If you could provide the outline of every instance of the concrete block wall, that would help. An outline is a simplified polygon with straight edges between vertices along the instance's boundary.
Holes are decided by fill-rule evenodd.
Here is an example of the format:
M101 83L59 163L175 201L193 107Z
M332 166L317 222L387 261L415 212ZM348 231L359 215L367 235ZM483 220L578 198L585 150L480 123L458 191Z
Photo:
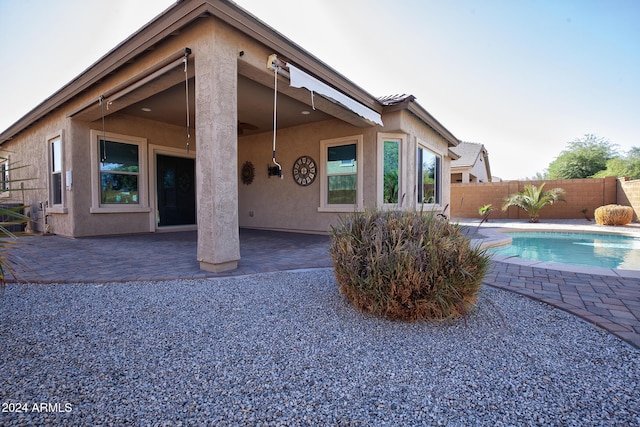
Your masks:
M617 181L617 189L618 197L617 204L634 207L634 222L639 222L640 204L640 180L629 180L624 178Z
M640 181L630 181L624 185L619 184L616 177L579 179L532 181L512 181L481 183L452 183L451 188L451 203L450 210L452 218L479 218L478 209L483 205L492 204L494 209L490 218L503 219L528 219L526 212L513 206L506 211L501 210L505 197L523 190L525 185L532 185L539 186L545 182L545 190L556 188L561 188L565 190L566 202L559 202L553 205L545 207L540 213L540 219L562 219L585 218L582 210L586 209L586 214L589 218L593 218L595 209L606 204L622 204L640 208ZM626 193L625 187L629 191L635 191L635 205L621 196Z

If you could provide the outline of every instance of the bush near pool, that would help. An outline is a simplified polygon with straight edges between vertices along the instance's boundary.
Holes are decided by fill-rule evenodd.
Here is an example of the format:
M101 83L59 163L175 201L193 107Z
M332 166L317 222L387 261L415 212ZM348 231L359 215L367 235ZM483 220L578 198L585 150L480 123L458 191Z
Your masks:
M632 221L634 212L632 207L619 205L610 204L596 208L594 214L597 225L624 225L628 224Z
M363 311L394 319L413 320L441 320L457 318L465 314L477 301L477 295L489 264L489 257L485 250L473 246L460 227L431 212L369 210L351 214L342 219L338 225L332 228L330 252L339 289L355 306Z

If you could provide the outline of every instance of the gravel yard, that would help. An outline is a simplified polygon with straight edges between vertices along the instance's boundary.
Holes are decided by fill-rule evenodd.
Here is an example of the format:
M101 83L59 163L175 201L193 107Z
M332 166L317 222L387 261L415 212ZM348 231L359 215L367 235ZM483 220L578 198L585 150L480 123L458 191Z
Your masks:
M363 315L351 307L339 293L330 268L215 279L85 284L9 285L0 296L0 404L0 426L61 424L72 425L336 425L340 426L491 425L552 425L575 426L640 424L640 352L617 338L569 314L509 292L483 287L477 309L466 319L453 323L401 323Z

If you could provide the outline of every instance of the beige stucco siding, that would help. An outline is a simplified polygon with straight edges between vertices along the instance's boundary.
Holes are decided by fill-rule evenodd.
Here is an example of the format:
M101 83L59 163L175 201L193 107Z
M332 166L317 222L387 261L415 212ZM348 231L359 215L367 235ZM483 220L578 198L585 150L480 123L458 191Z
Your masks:
M91 123L81 122L74 122L72 127L73 131L75 161L73 171L74 183L70 200L70 210L74 211L75 225L73 237L96 235L101 235L125 233L140 233L154 231L151 227L150 217L153 213L153 207L150 202L153 198L151 193L154 189L153 182L156 178L152 175L153 167L149 147L154 145L176 149L186 154L186 132L185 128L154 121L146 120L121 114L116 114L107 118L105 128L108 133L144 138L147 145L147 154L142 160L145 174L142 178L149 184L146 199L142 202L149 205L149 211L137 213L91 213L92 199L92 192L98 190L93 188L91 183L92 175L91 161L86 160L92 158L90 144L96 143L91 139L91 130L102 133L102 125L101 121ZM195 153L195 135L192 135L191 150ZM54 226L51 231L58 233Z
M238 171L247 160L255 166L255 179L250 185L239 183L239 225L245 227L323 233L328 231L331 224L335 224L341 214L333 212L317 212L320 205L320 175L312 184L303 187L295 183L291 175L294 162L300 156L310 156L318 163L320 159L320 144L322 140L355 135L363 135L363 159L361 164L364 174L363 199L365 207L376 207L378 198L377 175L377 132L405 134L407 157L403 178L407 183L403 186L406 190L403 208L412 209L416 207L413 191L415 187L417 141L442 157L442 202L433 208L439 210L444 209L449 203L449 179L450 163L446 141L433 130L426 127L408 113L397 112L383 117L385 127L358 128L337 120L333 120L294 128L279 130L277 134L277 161L283 165L284 178L268 177L267 166L271 165L272 132L240 138L238 154Z
M261 228L305 232L326 233L329 229L330 224L335 224L339 215L335 212L317 212L320 205L320 174L309 186L299 186L292 177L293 164L299 156L311 156L319 166L321 141L345 136L363 135L363 158L360 166L365 173L363 196L365 206L372 206L375 202L375 180L370 179L375 173L375 134L372 128L364 129L355 127L339 120L330 120L309 125L279 130L276 137L277 160L283 167L283 178L268 177L267 166L272 166L272 152L273 136L271 132L239 138L238 169L248 160L255 166L255 179L251 185L239 184L239 222L241 227Z
M0 201L2 203L24 203L24 205L33 207L49 200L48 184L49 180L49 162L48 139L62 134L63 146L63 161L66 166L71 162L72 155L68 142L70 130L63 112L57 110L46 118L35 123L25 132L18 134L11 140L3 144L1 148L2 155L8 158L11 170L9 179L13 181L10 185L13 191L9 192ZM61 214L57 220L59 229L68 235L71 231L71 222L66 214ZM16 191L23 185L25 191ZM37 226L42 227L40 221Z
M450 166L451 160L448 156L448 143L442 136L416 118L413 114L405 111L398 111L383 116L385 126L383 131L407 134L407 155L406 170L404 175L407 181L404 187L406 192L403 207L409 209L422 208L416 204L416 168L418 144L422 145L441 157L442 161L441 192L441 203L424 207L443 211L450 203Z
M117 73L110 75L69 102L64 108L54 111L2 146L9 154L11 164L26 164L26 168L12 172L11 179L29 178L34 180L25 182L25 187L35 189L24 192L26 204L48 201L49 158L47 139L63 131L63 150L65 171L71 171L72 183L71 189L63 188L66 209L48 209L48 232L73 237L95 235L150 232L150 212L140 213L118 213L100 214L90 213L92 191L91 180L91 130L103 132L103 124L101 119L89 122L68 117L69 113L89 104L92 109L102 108L97 101L100 95L137 75L170 55L195 43L200 39L210 37L210 28L204 22L187 28L179 37L170 38L157 45L155 49L138 56L135 61L119 69ZM106 110L104 128L106 132L145 138L148 144L180 148L185 147L186 128L141 119ZM17 201L22 202L22 193L11 193L11 197L3 198L2 202ZM142 178L150 182L148 158L143 158L147 174ZM193 128L190 146L194 153L197 145Z
M10 176L11 180L28 179L24 184L25 192L13 191L0 200L0 203L24 203L28 205L49 201L49 164L48 139L59 134L62 134L64 175L67 180L66 171L70 171L72 180L71 188L63 187L65 205L65 209L53 208L50 202L47 211L49 232L65 236L74 237L120 233L137 233L150 231L149 213L121 214L90 214L92 190L91 173L90 130L102 131L101 122L90 123L73 121L58 113L50 116L34 125L28 133L22 133L1 147L8 157L12 167L23 165L26 167L11 171ZM123 115L109 116L106 128L109 132L145 138L148 145L158 145L186 151L186 133L185 128ZM146 163L147 175L143 178L150 181L154 178L149 173L148 156L141 160ZM11 188L19 188L20 183L14 182ZM195 152L195 137L190 148Z

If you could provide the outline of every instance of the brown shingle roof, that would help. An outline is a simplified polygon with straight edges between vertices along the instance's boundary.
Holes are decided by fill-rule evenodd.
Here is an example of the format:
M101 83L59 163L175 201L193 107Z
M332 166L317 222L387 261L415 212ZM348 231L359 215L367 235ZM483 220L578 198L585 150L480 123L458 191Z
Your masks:
M416 96L404 94L397 94L395 95L391 95L380 97L379 96L378 100L381 104L385 106L396 105L406 101L414 101Z

